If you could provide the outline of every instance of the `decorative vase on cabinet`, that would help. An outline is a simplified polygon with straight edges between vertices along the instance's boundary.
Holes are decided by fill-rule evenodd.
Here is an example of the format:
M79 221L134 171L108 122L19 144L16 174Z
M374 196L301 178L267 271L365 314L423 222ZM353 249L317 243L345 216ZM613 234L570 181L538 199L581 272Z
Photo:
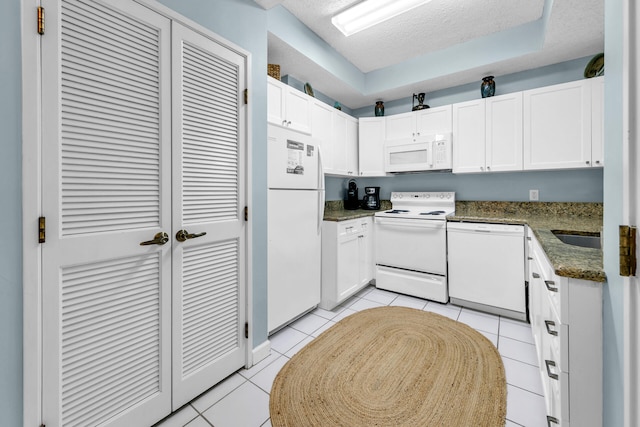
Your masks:
M494 76L487 76L482 79L481 88L481 92L482 98L484 98L494 96L495 92L495 81L493 80Z
M377 101L374 110L375 116L384 116L384 106L383 101Z

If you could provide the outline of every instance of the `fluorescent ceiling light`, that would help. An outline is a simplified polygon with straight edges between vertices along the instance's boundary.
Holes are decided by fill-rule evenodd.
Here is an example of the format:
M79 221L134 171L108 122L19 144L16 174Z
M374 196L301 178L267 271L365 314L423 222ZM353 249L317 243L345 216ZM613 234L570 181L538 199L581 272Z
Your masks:
M366 0L332 17L332 22L345 36L349 36L362 30L378 24L428 2L432 0Z

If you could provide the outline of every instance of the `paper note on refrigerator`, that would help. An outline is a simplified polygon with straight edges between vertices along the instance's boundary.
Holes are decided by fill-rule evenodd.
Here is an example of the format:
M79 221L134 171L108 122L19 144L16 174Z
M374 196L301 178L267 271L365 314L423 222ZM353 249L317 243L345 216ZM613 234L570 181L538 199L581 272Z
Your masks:
M295 141L287 140L287 151L288 155L287 164L287 173L303 175L304 173L303 157L304 153L304 144Z

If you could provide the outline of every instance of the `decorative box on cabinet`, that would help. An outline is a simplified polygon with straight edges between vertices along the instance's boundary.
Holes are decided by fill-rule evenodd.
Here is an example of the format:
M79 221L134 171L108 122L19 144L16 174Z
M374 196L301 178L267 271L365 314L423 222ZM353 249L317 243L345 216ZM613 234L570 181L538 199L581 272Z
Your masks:
M522 92L509 94L466 102L453 105L453 138L454 144L453 173L468 173L510 171L519 171L523 169L522 150Z
M357 219L337 222L333 221L324 221L322 232L322 279L320 308L331 310L366 286L373 278L373 247L371 235L373 221L371 216Z
M538 241L532 236L529 245L529 299L530 319L535 342L546 405L548 425L575 426L602 426L603 345L602 340L602 283L557 276Z
M385 140L398 140L412 138L440 133L450 133L452 128L452 117L451 113L452 109L452 105L446 105L441 107L426 109L412 112L389 116L386 117L386 121Z
M358 148L359 160L358 164L359 168L359 175L364 177L371 176L385 176L384 165L385 119L384 117L359 118L359 127Z
M582 168L591 166L592 156L591 149L592 121L591 84L590 80L582 80L562 84L524 91L524 170L570 168Z
M309 134L311 133L311 98L307 95L290 86L270 77L267 77L268 89L267 99L268 101L268 122L284 127Z

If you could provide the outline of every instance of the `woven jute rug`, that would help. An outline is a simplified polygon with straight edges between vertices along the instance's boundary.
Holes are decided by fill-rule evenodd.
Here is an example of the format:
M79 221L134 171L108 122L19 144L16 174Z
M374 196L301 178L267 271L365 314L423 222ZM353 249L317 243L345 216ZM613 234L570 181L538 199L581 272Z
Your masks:
M466 325L437 314L404 307L381 307L361 311L342 320L323 333L291 358L276 376L270 395L270 410L271 422L274 427L335 426L479 426L496 427L505 425L506 409L506 382L503 364L496 348L486 337Z

